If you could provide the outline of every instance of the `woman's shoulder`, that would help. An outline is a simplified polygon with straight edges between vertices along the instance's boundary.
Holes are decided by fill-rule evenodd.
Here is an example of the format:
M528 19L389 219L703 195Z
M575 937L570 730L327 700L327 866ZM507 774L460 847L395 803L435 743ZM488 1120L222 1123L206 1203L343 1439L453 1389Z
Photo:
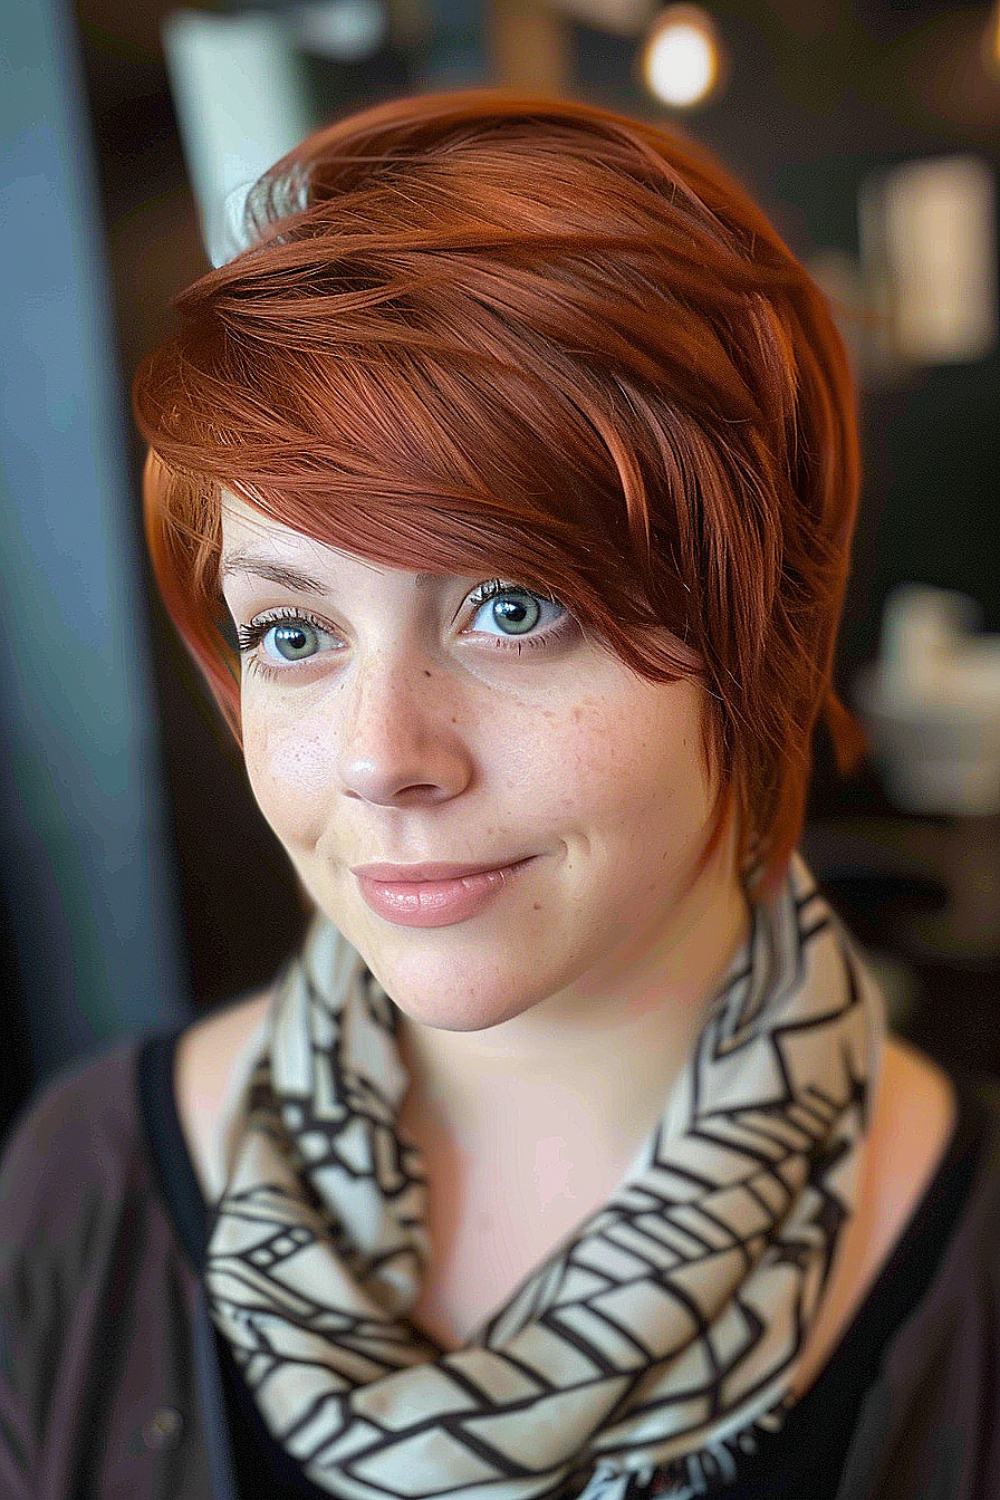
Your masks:
M868 1142L854 1211L840 1243L820 1311L811 1329L796 1376L796 1397L801 1397L821 1372L888 1261L943 1158L955 1124L957 1104L953 1081L929 1058L895 1036L886 1039L869 1125Z
M128 1037L61 1071L40 1089L13 1127L0 1169L0 1494L21 1497L99 1495L208 1494L209 1480L198 1397L197 1276L188 1263L159 1188L140 1099L141 1054L150 1032Z
M139 1148L142 1131L134 1073L142 1038L130 1035L61 1069L39 1087L11 1126L0 1165L0 1217L13 1210L15 1197L24 1206L20 1184L27 1180L32 1184L31 1199L37 1199L46 1183L55 1190L63 1182L68 1191L79 1187L84 1179L99 1176L105 1181L122 1172Z
M13 1122L0 1150L0 1221L5 1227L4 1244L8 1249L46 1229L48 1240L61 1219L78 1218L85 1203L109 1215L126 1196L138 1192L152 1200L153 1173L139 1088L140 1053L150 1034L142 1033L120 1038L64 1067L38 1087ZM271 992L250 995L190 1024L178 1034L175 1051L175 1088L181 1124L190 1147L209 1134L240 1051L263 1015Z
M184 1140L204 1197L212 1199L218 1193L218 1136L222 1115L240 1080L236 1069L255 1033L259 1031L274 995L273 985L254 992L195 1022L179 1035L174 1057L173 1083L177 1114Z
M1000 1081L986 1074L950 1075L923 1053L895 1038L886 1049L886 1063L881 1087L882 1115L880 1138L866 1186L867 1240L891 1250L906 1232L908 1243L916 1244L942 1213L948 1215L945 1246L914 1323L921 1326L940 1317L956 1326L967 1318L974 1322L987 1314L990 1325L1000 1327L1000 1259L995 1251L1000 1233ZM868 1267L873 1275L889 1257L883 1250Z
M954 1079L957 1116L944 1159L909 1226L909 1258L898 1270L904 1282L916 1276L927 1236L944 1247L935 1251L934 1267L918 1298L883 1351L878 1393L867 1404L852 1449L854 1465L840 1493L872 1496L875 1500L927 1494L927 1475L934 1475L933 1494L981 1499L995 1495L1000 1465L1000 1239L1000 1083L986 1075L968 1074ZM920 1131L919 1101L902 1100L899 1118L901 1128ZM878 1486L869 1483L875 1459L882 1464Z
M131 1235L158 1237L153 1219L162 1216L144 1133L137 1086L137 1065L142 1036L122 1038L60 1071L39 1088L15 1122L4 1144L0 1168L0 1337L8 1336L11 1325L26 1316L27 1287L36 1289L27 1299L41 1316L54 1285L64 1294L97 1273L102 1260L112 1264ZM169 1237L165 1223L158 1231L160 1241Z
M957 1121L959 1102L953 1079L933 1059L900 1037L892 1035L886 1041L873 1126L877 1149L873 1155L873 1197L879 1205L879 1215L891 1222L898 1221L921 1196L944 1155Z

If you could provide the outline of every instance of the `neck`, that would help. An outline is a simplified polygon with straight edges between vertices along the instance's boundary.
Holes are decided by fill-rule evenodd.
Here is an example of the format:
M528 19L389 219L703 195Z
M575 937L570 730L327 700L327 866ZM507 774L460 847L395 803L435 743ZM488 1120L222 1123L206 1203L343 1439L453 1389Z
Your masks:
M668 1092L689 1056L713 996L749 930L749 907L722 849L717 860L707 868L666 925L649 935L632 934L600 969L509 1020L482 1031L448 1031L401 1018L400 1046L411 1081L405 1113L428 1112L455 1141L474 1151L490 1137L513 1141L561 1125L566 1135L584 1131L583 1139L609 1142L624 1154L636 1150L660 1117Z

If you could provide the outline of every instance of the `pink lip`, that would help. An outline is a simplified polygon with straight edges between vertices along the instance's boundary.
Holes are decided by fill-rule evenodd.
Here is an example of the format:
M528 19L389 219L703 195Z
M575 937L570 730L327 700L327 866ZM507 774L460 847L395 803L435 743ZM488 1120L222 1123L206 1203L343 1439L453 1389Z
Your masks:
M534 858L528 857L504 866L466 866L444 863L404 866L375 864L353 868L363 899L374 912L397 925L428 928L446 926L466 920L480 911L506 888Z
M404 883L415 883L462 878L501 868L508 868L521 861L514 859L498 866L493 862L478 864L462 864L446 862L432 862L411 865L383 863L373 863L352 867L352 874L381 882Z

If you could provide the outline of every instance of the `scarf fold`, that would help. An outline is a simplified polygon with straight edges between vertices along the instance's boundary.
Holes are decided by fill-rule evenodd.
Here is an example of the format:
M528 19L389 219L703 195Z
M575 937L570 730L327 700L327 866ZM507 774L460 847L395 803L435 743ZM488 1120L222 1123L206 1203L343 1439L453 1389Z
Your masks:
M396 1009L357 953L328 921L318 918L278 989L240 1105L225 1188L214 1211L205 1275L209 1306L272 1433L314 1483L340 1499L620 1500L656 1473L660 1494L700 1496L735 1478L738 1458L755 1447L757 1433L780 1426L806 1337L813 1323L843 1228L853 1211L885 1028L882 998L798 858L782 890L753 909L751 935L706 1010L706 1021L636 1164L612 1197L566 1238L459 1350L447 1353L407 1322L427 1259L426 1186L419 1154L395 1129L407 1082L396 1044Z

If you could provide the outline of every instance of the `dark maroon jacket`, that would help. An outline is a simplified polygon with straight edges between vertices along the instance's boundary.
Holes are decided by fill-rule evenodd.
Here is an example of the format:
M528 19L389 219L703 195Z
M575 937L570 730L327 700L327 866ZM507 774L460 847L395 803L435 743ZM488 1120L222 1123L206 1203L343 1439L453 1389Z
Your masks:
M0 1500L236 1500L212 1326L196 1273L184 1255L161 1195L143 1130L135 1072L138 1045L134 1038L54 1081L19 1122L0 1171ZM837 1500L1000 1500L1000 1087L978 1080L975 1089L990 1123L970 1195L930 1288L887 1346L881 1374L864 1402Z

